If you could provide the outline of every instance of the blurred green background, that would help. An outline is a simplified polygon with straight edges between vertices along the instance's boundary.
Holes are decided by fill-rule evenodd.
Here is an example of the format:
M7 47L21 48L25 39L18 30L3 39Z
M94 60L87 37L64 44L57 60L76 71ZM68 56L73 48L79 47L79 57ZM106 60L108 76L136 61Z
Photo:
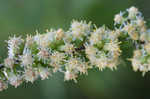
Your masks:
M111 28L113 23L114 14L124 10L129 7L133 5L137 7L142 11L144 15L146 20L150 19L150 0L0 0L0 56L0 61L7 56L7 53L5 40L7 40L9 36L18 35L22 35L23 37L27 34L35 34L36 30L43 32L47 29L52 28L56 29L60 27L67 30L72 19L84 20L91 21L98 26L105 24ZM79 76L78 83L70 82L63 82L63 75L58 73L52 76L49 80L41 81L36 81L34 84L26 83L23 84L17 88L11 87L7 90L0 93L0 99L149 99L150 95L149 88L150 90L150 75L148 72L143 78L141 73L133 72L130 63L122 63L116 71L111 71L107 69L100 73L97 69L93 70L90 70L88 76ZM130 57L128 51L128 47L127 50L124 54L125 57Z

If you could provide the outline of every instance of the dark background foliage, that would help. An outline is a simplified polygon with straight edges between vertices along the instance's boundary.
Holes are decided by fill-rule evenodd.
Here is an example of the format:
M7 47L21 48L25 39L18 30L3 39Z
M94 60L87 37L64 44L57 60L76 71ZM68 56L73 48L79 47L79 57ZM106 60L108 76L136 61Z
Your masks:
M9 36L18 35L22 35L23 38L27 34L35 34L36 29L41 32L41 33L50 28L54 28L56 29L60 27L66 30L69 28L70 23L72 19L83 20L91 21L98 26L105 24L110 28L112 28L114 15L115 14L126 9L127 8L134 5L140 9L145 17L146 20L150 19L150 0L0 0L0 62L7 56L6 51L7 46L4 41L8 39ZM118 66L118 69L114 71L107 69L101 72L96 69L94 70L90 70L88 76L83 75L78 78L78 83L71 82L63 82L63 75L58 73L54 75L48 80L43 81L37 80L34 84L28 83L24 83L18 88L11 87L7 90L0 93L0 99L148 99L150 96L149 92L150 86L150 75L148 72L143 78L140 72L133 72L131 67L131 63L127 62L121 62L122 64ZM126 46L126 49L124 53L123 57L130 57L131 48Z

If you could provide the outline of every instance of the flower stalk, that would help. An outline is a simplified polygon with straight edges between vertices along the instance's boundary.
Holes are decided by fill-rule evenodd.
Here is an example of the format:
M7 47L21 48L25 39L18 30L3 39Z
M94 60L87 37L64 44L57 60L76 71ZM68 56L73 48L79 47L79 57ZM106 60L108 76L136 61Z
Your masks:
M48 79L53 73L60 72L64 75L64 81L73 80L76 82L79 75L82 74L88 74L88 69L97 68L101 71L107 68L113 70L117 68L121 56L122 50L120 47L125 41L131 40L133 45L135 49L132 58L128 57L131 62L134 71L140 71L144 74L150 70L150 29L147 28L146 23L140 11L136 7L131 7L125 11L115 15L114 22L114 31L104 26L98 28L90 22L73 20L70 27L68 31L64 31L63 29L53 30L55 29L48 30L43 34L37 33L35 36L27 35L26 39L22 39L21 37L15 37L17 36L12 37L7 41L8 45L8 57L4 61L4 62L0 64L0 91L8 88L8 84L13 85L11 86L18 87L23 81L32 83L39 78L41 78L41 80ZM121 40L122 37L125 40Z

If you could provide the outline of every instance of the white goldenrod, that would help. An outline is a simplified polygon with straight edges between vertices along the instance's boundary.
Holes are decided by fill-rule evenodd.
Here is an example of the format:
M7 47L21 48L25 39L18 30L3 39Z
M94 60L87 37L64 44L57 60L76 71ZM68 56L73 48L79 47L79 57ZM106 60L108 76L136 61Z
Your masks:
M117 68L120 60L121 50L124 46L123 45L131 41L131 45L135 48L133 55L133 57L129 59L131 61L132 65L134 71L139 71L144 74L150 71L150 31L147 27L141 13L137 8L131 6L128 10L115 15L114 20L114 29L111 30L105 26L100 27L98 28L94 25L85 21L72 21L69 31L65 31L61 28L56 30L52 29L46 31L46 33L41 34L37 33L36 35L32 36L27 35L25 42L20 36L18 37L14 36L7 41L8 45L8 56L0 66L0 91L1 91L7 88L8 84L17 87L24 81L33 83L39 76L43 80L48 78L52 74L50 73L60 72L64 73L64 81L73 80L77 83L77 77L81 74L88 74L88 69L91 69L95 67L101 70L108 68L112 70Z

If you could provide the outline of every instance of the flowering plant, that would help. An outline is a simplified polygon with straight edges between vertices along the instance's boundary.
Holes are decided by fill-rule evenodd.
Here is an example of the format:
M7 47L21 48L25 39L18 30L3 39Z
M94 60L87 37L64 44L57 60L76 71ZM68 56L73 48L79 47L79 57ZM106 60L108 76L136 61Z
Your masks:
M23 81L29 82L33 82L40 77L42 80L46 79L51 75L56 72L62 72L64 75L64 81L73 80L77 83L77 78L79 74L88 74L88 69L97 68L102 71L103 69L108 68L112 70L116 69L119 62L121 53L124 51L121 47L125 42L129 42L133 45L134 49L133 57L128 57L127 61L128 60L132 62L132 66L134 71L140 71L144 74L150 70L150 29L146 28L146 23L141 13L137 8L131 7L125 11L115 15L114 22L114 29L112 30L104 26L98 28L90 22L73 20L70 28L67 32L62 29L54 30L55 29L47 30L45 34L41 34L37 33L35 36L27 35L26 39L22 39L20 36L18 37L15 36L10 38L7 42L8 44L8 57L4 61L4 62L0 64L0 91L7 89L8 85L9 84L17 88Z

